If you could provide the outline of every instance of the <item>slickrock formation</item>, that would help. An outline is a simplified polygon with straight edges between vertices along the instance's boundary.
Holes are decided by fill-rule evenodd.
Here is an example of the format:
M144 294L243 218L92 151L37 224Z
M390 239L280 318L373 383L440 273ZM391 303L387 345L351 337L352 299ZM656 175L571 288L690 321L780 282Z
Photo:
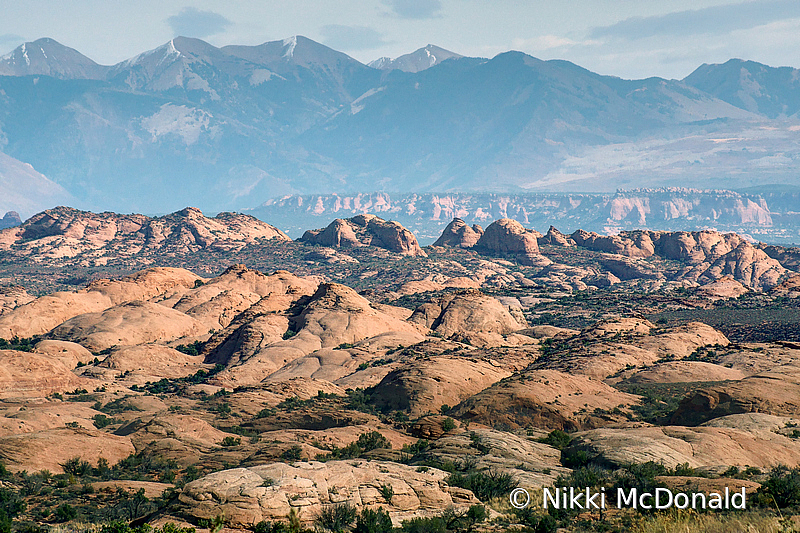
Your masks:
M0 459L14 471L26 470L30 472L46 469L54 473L63 473L62 464L77 456L95 466L101 457L113 465L136 451L129 438L105 433L93 428L89 429L81 427L73 428L64 426L32 433L13 435L0 438Z
M208 361L229 364L230 368L216 377L216 382L230 386L258 383L294 360L325 348L332 348L345 344L351 344L391 332L407 335L420 339L420 328L405 319L411 314L409 310L387 306L374 306L351 288L335 283L320 284L311 296L292 295L275 299L266 298L238 317L224 330L213 337L209 346Z
M468 290L463 292L445 295L421 306L415 310L409 321L426 327L446 337L461 334L468 335L482 333L507 334L528 327L523 316L512 316L508 309L497 300L487 296L476 290Z
M434 246L440 246L469 248L473 247L478 241L484 232L481 226L477 224L470 226L460 218L454 218L450 224L448 224L441 235L434 244Z
M726 275L699 288L698 292L707 297L714 299L719 299L736 298L750 291L741 283L735 280L732 275Z
M438 412L443 405L453 406L497 382L502 379L511 375L512 371L487 361L464 359L453 357L441 356L434 359L422 361L409 361L390 373L375 387L372 398L379 407L393 411L398 410L407 411L413 419L429 412Z
M553 226L551 225L546 235L538 239L538 243L541 245L550 245L566 247L575 246L575 241L570 237L565 235Z
M284 519L292 508L299 510L301 519L309 524L325 505L347 501L359 508L384 507L395 523L418 516L431 516L452 505L459 510L479 502L470 491L448 486L444 481L448 473L432 468L423 473L417 472L415 467L389 462L354 460L356 461L300 462L292 464L278 463L216 472L187 484L179 497L186 513L199 518L212 518L223 513L227 523L234 527L250 527L262 520L270 521ZM382 495L381 488L385 485L391 487L393 495L389 503ZM268 479L273 482L268 486L264 481Z
M493 385L463 402L454 408L453 415L464 421L474 422L505 430L532 427L547 429L575 430L602 426L616 420L623 421L622 411L619 415L607 414L615 409L624 409L629 405L638 403L639 397L621 392L598 380L583 376L571 375L553 370L525 370Z
M397 222L384 220L374 215L363 214L349 219L336 219L326 228L306 231L299 241L330 247L348 247L371 246L385 249L403 255L426 257L414 234Z
M760 415L741 415L749 418L739 418L735 415L715 420L713 424L691 428L676 426L632 428L599 428L578 435L564 454L568 456L580 451L587 454L589 459L615 466L653 461L672 468L679 464L688 463L690 467L717 467L724 471L726 465L747 465L762 468L768 468L778 464L793 466L800 464L800 442L777 433L777 429L784 426L790 419Z
M715 418L733 414L756 413L785 416L800 417L800 367L793 365L775 366L770 370L746 377L740 381L725 385L721 385L693 391L685 396L671 419L671 423L683 425L697 425Z
M521 485L528 487L551 486L557 477L569 471L560 464L560 451L550 446L537 442L532 438L486 428L477 428L472 430L444 436L432 442L425 456L444 462L449 461L455 464L474 461L477 469L508 473L515 477ZM475 444L476 439L480 444L480 451Z
M693 267L682 276L690 280L708 283L727 275L751 289L766 290L778 285L790 273L779 262L733 233L723 234L713 231L677 232L634 231L622 232L618 235L604 236L578 229L571 237L578 245L592 250L625 256L632 259L656 256L666 259L680 261ZM640 268L625 268L635 266L631 261L609 257L602 264L621 279L631 279L645 276Z
M226 250L240 248L259 239L275 239L289 241L289 237L276 228L250 216L232 213L221 213L213 218L206 218L199 209L189 207L169 215L153 218L142 215L123 215L111 213L98 214L65 207L59 207L36 214L20 226L0 231L0 250L8 250L18 256L29 256L38 261L48 258L71 257L90 253L94 262L105 257L113 259L119 256L158 254L182 254L210 247Z
M540 254L537 237L542 235L525 228L515 220L504 218L489 225L474 247L477 252L495 256L512 257L522 264L531 265L542 265L542 258Z
M169 298L187 291L196 285L202 278L186 270L177 268L153 268L116 280L99 280L91 284L87 288L74 292L58 292L38 298L30 303L16 308L0 317L0 338L10 338L16 336L23 338L44 334L68 319L87 313L97 313L116 305L131 301L148 300L155 298Z
M50 334L53 338L76 342L95 352L118 346L127 346L159 342L164 343L186 337L202 336L208 333L208 328L192 318L174 309L150 302L134 301L110 308L100 313L88 313L71 318L52 330Z
M32 301L36 298L29 294L23 287L17 286L0 286L0 316L7 312Z
M63 361L44 354L40 354L10 350L0 350L0 399L35 397L43 397L56 392L62 392L75 389L83 386L88 382L72 373L72 367L67 367Z

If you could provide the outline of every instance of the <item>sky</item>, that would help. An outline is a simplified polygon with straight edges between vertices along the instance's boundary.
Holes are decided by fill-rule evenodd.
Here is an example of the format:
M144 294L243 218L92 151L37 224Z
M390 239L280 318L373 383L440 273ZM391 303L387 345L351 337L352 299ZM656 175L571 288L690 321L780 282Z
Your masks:
M800 66L800 0L756 0L733 2L729 0L238 0L234 1L139 0L135 2L112 0L0 0L0 56L26 41L48 36L77 50L101 64L113 64L160 45L178 35L201 38L216 46L235 44L255 45L300 34L346 53L365 63L383 56L395 58L431 43L460 54L488 58L509 50L521 51L542 59L566 59L598 73L629 78L661 77L681 79L703 63L721 63L733 57L754 60L774 66Z

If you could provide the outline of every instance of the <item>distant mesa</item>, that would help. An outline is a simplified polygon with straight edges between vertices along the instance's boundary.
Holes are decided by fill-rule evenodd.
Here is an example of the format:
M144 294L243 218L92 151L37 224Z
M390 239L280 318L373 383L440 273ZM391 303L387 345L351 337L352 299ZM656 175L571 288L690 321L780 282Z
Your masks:
M299 241L330 247L350 247L373 246L403 255L427 257L427 255L422 249L413 233L397 222L384 220L374 215L365 214L346 219L336 219L325 228L306 231Z

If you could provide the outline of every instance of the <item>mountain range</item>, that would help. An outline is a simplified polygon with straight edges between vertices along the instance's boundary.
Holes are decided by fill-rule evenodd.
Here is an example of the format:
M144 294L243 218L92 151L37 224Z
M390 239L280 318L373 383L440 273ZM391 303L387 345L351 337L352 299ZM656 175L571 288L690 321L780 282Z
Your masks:
M490 59L464 57L431 45L394 60L384 58L368 65L302 36L257 45L216 47L200 40L181 37L113 66L104 66L49 38L25 44L0 59L0 151L47 177L73 205L86 208L157 213L192 204L210 211L247 208L285 195L366 192L472 192L613 191L618 188L679 186L737 188L796 183L800 121L800 70L733 59L722 65L703 65L684 80L628 80L596 74L567 61L543 61L519 52L507 52ZM40 208L25 205L38 198L28 198L4 207L28 216ZM30 177L0 169L5 183L29 181Z

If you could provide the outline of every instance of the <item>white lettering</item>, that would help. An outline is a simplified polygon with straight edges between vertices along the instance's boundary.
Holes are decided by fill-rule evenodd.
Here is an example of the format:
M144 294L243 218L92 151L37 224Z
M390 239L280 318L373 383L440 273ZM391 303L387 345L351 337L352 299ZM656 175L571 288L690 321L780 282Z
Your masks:
M646 505L644 502L646 498L652 498L652 494L650 493L642 493L640 497L639 498L639 506L644 509L652 509L652 505Z
M637 496L637 488L631 488L626 499L625 494L622 488L617 488L617 508L623 508L623 506L627 506L631 507L636 508Z
M742 487L740 493L733 494L731 501L733 508L738 509L744 510L746 507L746 492L745 487ZM737 499L740 499L741 503L737 505Z
M555 489L555 495L551 494L550 489L545 487L543 490L543 508L546 509L548 508L548 498L551 505L556 509L560 509L559 502L559 489Z
M672 492L668 489L664 488L656 488L655 493L655 505L656 509L667 509L673 506L673 496ZM668 498L666 502L662 504L662 496L666 497Z

